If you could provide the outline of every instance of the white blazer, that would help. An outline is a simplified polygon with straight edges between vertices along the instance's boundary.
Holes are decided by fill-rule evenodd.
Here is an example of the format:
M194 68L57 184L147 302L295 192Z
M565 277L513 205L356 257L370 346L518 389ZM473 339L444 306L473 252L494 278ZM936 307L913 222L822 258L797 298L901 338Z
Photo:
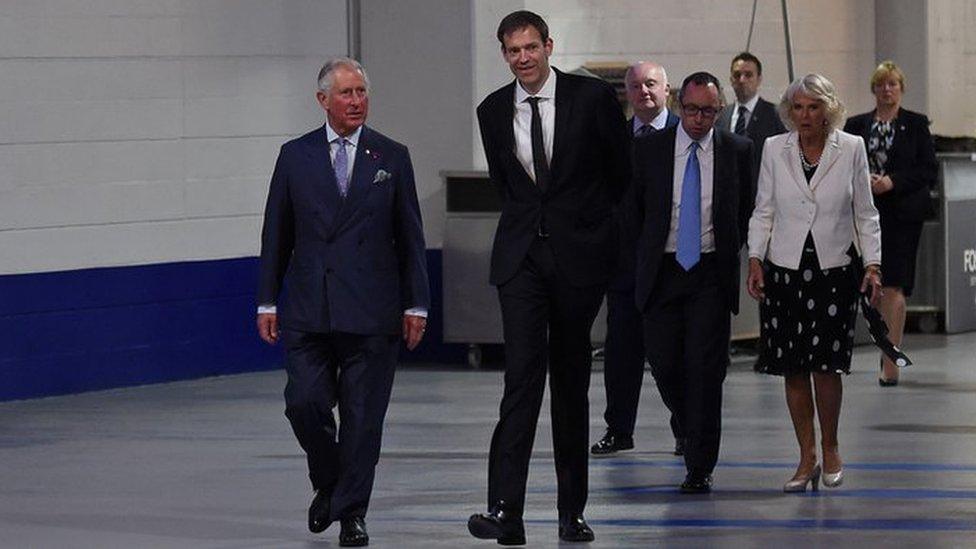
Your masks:
M785 268L798 269L806 236L811 231L821 268L825 269L848 265L851 257L846 253L853 241L866 265L881 263L881 252L879 215L873 203L867 158L862 138L835 129L828 135L818 168L808 184L803 172L800 157L798 135L796 130L766 139L763 151L755 207L749 223L748 242L749 256L768 261Z

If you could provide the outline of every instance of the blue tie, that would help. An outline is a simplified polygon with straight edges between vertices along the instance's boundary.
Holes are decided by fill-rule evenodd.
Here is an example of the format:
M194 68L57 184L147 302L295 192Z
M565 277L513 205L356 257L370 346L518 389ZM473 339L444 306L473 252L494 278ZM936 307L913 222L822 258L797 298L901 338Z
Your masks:
M697 153L699 146L698 142L693 142L689 148L689 154L683 178L677 238L677 246L676 259L687 272L699 262L701 253L701 185L700 168Z
M339 146L335 155L334 165L335 175L338 185L339 192L342 197L345 197L348 191L348 159L346 149L346 144L347 140L341 137L337 141Z

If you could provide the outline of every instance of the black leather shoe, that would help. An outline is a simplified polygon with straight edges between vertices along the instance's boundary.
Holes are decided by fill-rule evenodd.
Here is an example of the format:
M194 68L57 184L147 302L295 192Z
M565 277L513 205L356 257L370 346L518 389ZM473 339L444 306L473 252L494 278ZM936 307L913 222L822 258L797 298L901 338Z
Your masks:
M468 521L468 527L470 534L479 539L495 539L499 545L525 545L526 541L522 517L506 507L505 501L499 501L494 505L489 513L473 514Z
M675 440L675 446L673 454L676 456L683 456L685 453L685 440L680 438Z
M324 490L316 490L315 495L309 508L308 517L308 528L313 533L320 533L327 529L331 522L330 518L331 502L331 495Z
M898 377L893 378L889 379L884 377L883 361L879 358L879 368L881 373L878 380L879 386L884 387L890 387L898 385Z
M587 524L582 514L564 516L560 518L558 533L560 540L570 542L586 542L593 541L595 538L593 531Z
M633 440L632 436L615 435L608 429L603 437L591 447L591 454L598 456L602 456L611 455L623 451L630 450L634 448Z
M705 475L690 473L689 472L680 487L680 492L686 494L705 494L711 492L712 480L711 475L705 474Z
M339 537L339 545L342 547L354 547L367 546L369 543L369 537L366 528L364 517L353 517L346 519L340 519L341 529Z

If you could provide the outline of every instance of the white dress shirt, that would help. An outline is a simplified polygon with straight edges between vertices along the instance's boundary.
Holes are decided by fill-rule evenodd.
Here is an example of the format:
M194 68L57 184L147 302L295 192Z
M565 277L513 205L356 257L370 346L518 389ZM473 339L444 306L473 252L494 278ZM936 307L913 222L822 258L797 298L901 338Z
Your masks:
M713 134L714 130L710 130L708 134L700 140L697 154L700 168L701 208L701 253L715 252L715 244L712 217L713 176L714 172L714 151ZM665 252L674 253L677 249L677 238L678 226L681 208L681 201L684 175L689 153L693 140L685 131L680 123L677 127L677 134L675 146L673 189L670 230L665 245Z
M541 89L535 94L529 94L518 81L515 87L515 113L513 122L515 141L515 153L519 161L535 182L535 174L532 155L531 126L532 111L531 106L526 100L531 97L539 97L538 107L542 124L543 142L545 150L547 163L551 165L553 149L555 110L556 72L551 69Z
M351 182L351 178L354 166L359 139L363 128L360 125L353 133L346 137L347 171L347 181ZM326 129L327 139L330 145L330 159L334 167L336 155L339 149L339 134L326 122ZM276 304L260 304L257 309L257 314L276 314ZM407 315L417 316L425 318L429 315L426 308L410 308L403 313Z
M739 117L739 108L744 105L749 116L746 121L746 129L751 119L751 115L755 109L759 99L759 95L757 92L749 101L744 104L741 104L736 101L731 116L729 131L734 131Z
M656 130L660 130L665 128L667 123L669 112L667 108L663 108L659 114L648 124L643 123L637 116L633 116L632 128L632 132L635 136L640 129L646 125L649 125Z

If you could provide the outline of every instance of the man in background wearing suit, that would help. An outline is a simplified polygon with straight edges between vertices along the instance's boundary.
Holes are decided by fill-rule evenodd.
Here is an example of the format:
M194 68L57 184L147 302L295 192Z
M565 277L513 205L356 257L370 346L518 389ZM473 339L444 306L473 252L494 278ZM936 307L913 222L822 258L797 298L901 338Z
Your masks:
M400 336L412 350L424 335L429 298L423 229L408 148L365 126L369 101L368 77L359 62L345 57L328 61L319 72L317 98L325 112L327 124L282 146L273 174L265 212L260 263L257 324L260 336L270 344L284 340L288 381L285 389L286 415L307 458L310 478L315 494L309 510L308 527L314 533L322 532L335 520L341 521L340 546L368 545L365 519L380 449L382 427L392 388ZM337 429L332 408L338 404L341 429Z
M517 79L489 95L478 107L477 114L491 181L502 196L502 210L492 250L490 282L498 288L503 324L506 368L499 420L491 440L488 481L488 513L472 515L467 523L472 536L505 544L525 544L523 513L529 462L548 369L551 398L552 433L558 490L559 538L566 541L589 541L595 538L583 517L588 487L588 393L591 362L590 331L605 292L615 254L613 209L629 183L628 131L612 86L601 80L566 74L548 66L554 46L545 21L534 12L516 11L502 19L497 33L502 55Z
M636 257L633 240L624 237L625 231L622 225L622 216L617 213L618 227L620 234L620 250L607 293L607 332L604 350L604 374L607 404L604 416L607 426L604 437L592 446L591 453L596 456L606 456L634 448L633 437L644 371L645 356L641 313L634 304L634 274ZM634 113L629 125L633 136L638 139L678 124L679 118L668 110L666 105L670 89L665 70L661 65L651 62L639 62L629 66L625 74L626 97ZM683 455L683 445L676 417L672 412L671 426L675 439L675 455Z
M700 72L686 77L678 95L681 112L681 124L634 142L634 199L628 206L633 230L638 230L635 300L644 317L645 346L652 373L667 405L677 415L685 441L686 477L680 488L683 493L705 493L711 490L711 475L718 457L721 425L722 387L729 359L730 312L737 313L739 290L739 250L745 237L753 203L752 180L752 144L749 140L712 126L721 105L720 82L710 73Z
M758 179L758 168L760 164L763 146L767 137L784 133L787 131L777 112L774 104L761 98L757 93L762 82L762 63L756 56L748 52L742 52L733 59L730 68L730 80L736 99L734 103L725 107L720 114L716 123L716 127L751 138L754 145L753 151L755 160L754 175Z

